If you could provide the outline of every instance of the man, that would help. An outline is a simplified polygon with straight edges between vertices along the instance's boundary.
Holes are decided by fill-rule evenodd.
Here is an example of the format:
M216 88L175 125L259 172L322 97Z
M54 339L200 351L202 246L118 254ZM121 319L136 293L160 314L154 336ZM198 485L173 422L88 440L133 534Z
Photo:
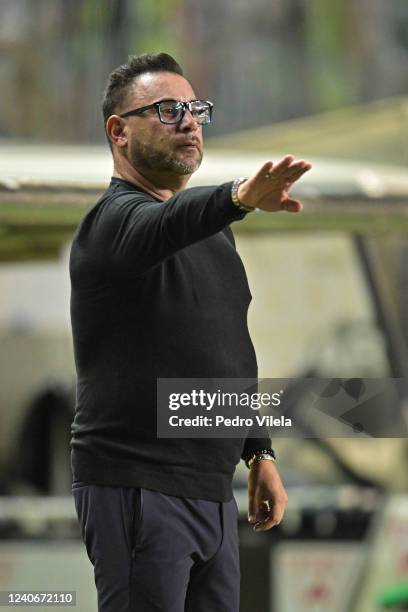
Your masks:
M165 53L130 57L128 63L111 72L103 103L105 129L113 155L114 171L110 187L83 219L74 236L70 257L72 330L78 378L76 414L72 427L73 494L84 541L95 572L99 612L239 612L239 576L237 510L230 483L240 457L249 462L249 520L260 532L280 523L287 501L268 436L238 440L156 438L156 378L252 378L257 376L256 358L247 328L247 310L251 298L243 265L235 249L230 223L245 218L255 207L268 211L301 211L301 203L287 195L290 187L311 165L288 156L275 165L268 160L253 177L211 187L184 189L191 175L199 168L203 152L203 126L211 122L212 103L198 99L175 60Z

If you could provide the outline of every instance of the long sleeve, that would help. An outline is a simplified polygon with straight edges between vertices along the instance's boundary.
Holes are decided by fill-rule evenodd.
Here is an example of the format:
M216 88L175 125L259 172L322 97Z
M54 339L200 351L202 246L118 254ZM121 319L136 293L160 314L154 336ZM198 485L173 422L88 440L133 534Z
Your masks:
M157 202L148 195L141 192L123 191L114 194L114 201L108 201L106 207L99 213L108 215L108 224L105 217L100 229L95 223L96 230L94 244L96 254L103 258L105 266L108 257L115 270L119 270L121 275L128 273L138 275L143 274L170 256L187 246L206 238L220 231L233 221L244 218L246 213L239 210L231 201L231 182L215 187L202 187L192 188L181 192L164 202Z
M267 428L263 427L260 433L263 434L264 432L264 437L260 437L254 438L247 436L245 440L244 446L241 455L241 459L245 460L255 452L262 450L272 450L271 440Z

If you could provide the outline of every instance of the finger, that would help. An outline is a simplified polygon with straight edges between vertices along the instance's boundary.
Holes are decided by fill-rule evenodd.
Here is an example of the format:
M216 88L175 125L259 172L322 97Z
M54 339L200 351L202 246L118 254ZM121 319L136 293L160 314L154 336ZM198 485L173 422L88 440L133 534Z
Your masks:
M255 500L255 501L249 503L248 521L253 524L265 522L270 516L269 502L265 501L260 501Z
M299 179L300 177L311 169L311 166L297 165L296 166L292 166L290 167L285 175L285 179L286 177L292 182L293 182Z
M275 526L279 525L283 518L284 512L284 506L279 505L275 505L269 513L269 517L266 521L262 522L259 521L255 524L254 529L256 531L265 531L270 529Z
M296 161L295 161L289 165L288 170L289 171L300 169L306 169L310 170L312 166L311 165L310 163L306 162L303 160L298 160Z
M258 522L253 526L254 531L259 532L263 532L268 530L278 525L280 521L279 521L275 519L269 519L269 520L263 523Z
M269 520L271 511L270 508L269 501L264 500L260 504L260 505L256 514L256 523L263 523Z
M262 531L266 531L278 525L279 525L280 521L278 517L272 517L267 520L268 521L262 522L258 522L253 526L254 531L258 532Z
M302 211L303 209L303 205L301 201L293 199L288 198L285 202L283 202L280 209L291 213L298 213Z
M248 521L253 524L257 522L257 515L256 517L257 511L257 506L256 501L254 496L250 496L249 498L248 505Z
M311 169L312 168L312 164L309 162L304 161L306 160L300 159L302 160L297 160L290 164L289 169L296 167L307 167L307 169Z
M286 183L292 183L296 181L297 180L310 169L309 167L301 164L297 164L289 167L285 173L284 173L283 177Z
M294 161L294 157L291 155L286 155L285 157L274 165L272 171L269 171L271 175L276 178L282 176L287 170Z
M265 162L258 172L256 174L254 178L257 180L258 179L263 179L267 177L270 173L273 167L273 163L270 159L269 161Z

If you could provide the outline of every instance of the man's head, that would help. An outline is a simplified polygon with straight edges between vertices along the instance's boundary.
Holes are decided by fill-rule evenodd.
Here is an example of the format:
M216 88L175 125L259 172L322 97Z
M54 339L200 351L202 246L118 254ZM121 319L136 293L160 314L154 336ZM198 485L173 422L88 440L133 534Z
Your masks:
M174 100L180 102L191 102L197 98L189 82L184 78L181 67L172 57L164 53L130 56L128 62L114 70L109 77L103 100L103 113L106 133L116 162L125 157L130 164L141 172L145 171L183 175L191 175L201 164L203 145L200 104L188 108L179 104L179 109L165 106L153 106L157 102L164 100ZM177 122L170 124L172 111ZM148 105L153 105L146 110L138 111ZM137 110L135 114L128 113Z

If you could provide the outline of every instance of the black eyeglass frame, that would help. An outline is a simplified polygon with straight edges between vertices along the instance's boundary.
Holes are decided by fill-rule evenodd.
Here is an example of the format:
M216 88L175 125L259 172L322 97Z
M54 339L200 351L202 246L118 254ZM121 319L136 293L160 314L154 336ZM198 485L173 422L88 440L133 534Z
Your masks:
M173 125L181 122L184 116L187 108L194 117L194 115L191 109L191 105L196 102L199 102L207 104L209 108L209 120L198 125L210 125L212 118L213 103L207 100L194 100L187 102L171 99L164 99L154 103L135 109L126 112L119 115L119 117L124 118L135 115L139 115L148 110L152 108L156 108L157 115L161 123L169 125ZM160 104L164 103L167 102L174 102L178 103L182 105L182 114L180 118L176 121L163 121L160 112Z

